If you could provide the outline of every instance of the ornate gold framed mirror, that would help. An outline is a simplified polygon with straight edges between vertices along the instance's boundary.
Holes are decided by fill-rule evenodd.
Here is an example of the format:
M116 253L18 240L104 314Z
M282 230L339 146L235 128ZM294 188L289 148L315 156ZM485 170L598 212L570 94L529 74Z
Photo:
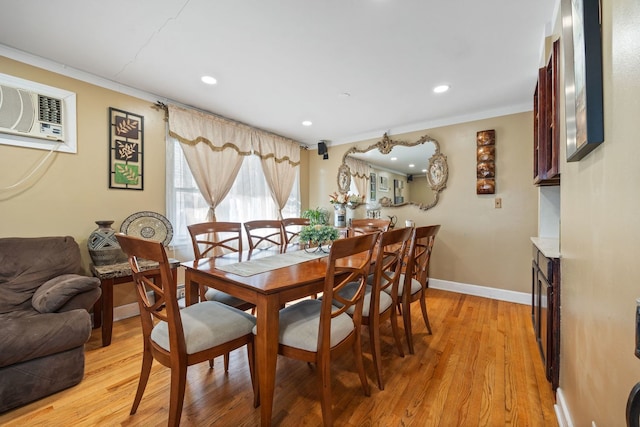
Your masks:
M386 133L381 140L365 148L353 147L346 151L343 156L342 163L338 170L337 182L339 191L343 193L349 192L353 184L357 193L366 196L366 202L386 207L394 207L414 204L422 210L428 210L437 204L441 193L446 187L448 176L448 166L446 156L440 152L440 143L426 134L414 142L392 140Z

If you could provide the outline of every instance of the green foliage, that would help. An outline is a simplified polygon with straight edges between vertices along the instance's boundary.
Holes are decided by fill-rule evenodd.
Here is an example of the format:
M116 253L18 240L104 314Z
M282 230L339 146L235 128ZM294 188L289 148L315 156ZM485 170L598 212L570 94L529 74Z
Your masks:
M338 230L331 226L325 225L312 225L303 227L299 235L300 241L305 242L321 243L336 240L339 236Z
M302 213L302 217L310 220L310 226L321 225L327 225L329 220L329 212L323 208L318 207L315 209L307 209Z

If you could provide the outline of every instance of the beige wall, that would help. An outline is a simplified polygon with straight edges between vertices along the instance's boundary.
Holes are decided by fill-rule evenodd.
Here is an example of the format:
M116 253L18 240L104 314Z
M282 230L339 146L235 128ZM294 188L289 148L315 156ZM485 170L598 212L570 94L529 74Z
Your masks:
M634 357L635 300L640 296L640 190L640 141L640 25L640 2L631 0L603 0L603 49L605 142L580 162L572 163L562 162L561 209L562 327L560 385L576 426L590 426L594 420L598 427L625 425L624 416L627 396L634 384L640 380L640 360Z
M0 70L4 73L74 92L77 96L77 124L78 154L54 153L43 169L17 190L3 191L28 175L47 153L46 151L5 145L0 145L0 225L0 237L28 237L62 235L71 235L80 245L86 269L90 261L86 247L89 234L96 228L95 220L115 220L113 226L118 229L125 218L135 212L148 210L165 213L165 131L164 113L151 108L151 103L17 62L0 56ZM108 189L109 148L108 107L113 107L144 116L144 191ZM115 301L135 301L131 286L115 286Z
M442 224L437 241L431 268L432 277L439 279L529 293L531 285L531 237L537 234L537 192L532 183L532 113L523 113L393 136L394 140L414 141L426 133L440 142L441 152L447 156L449 168L449 180L437 206L425 212L414 206L383 209L383 216L396 215L401 226L406 219L413 219L417 225ZM337 170L345 151L353 145L365 147L378 141L374 139L355 143L329 147L329 160L322 160L322 156L310 156L309 202L311 206L321 206L331 209L328 195L337 190ZM496 129L497 186L495 195L476 195L476 131ZM494 197L502 197L503 209L494 209ZM355 213L356 217L365 217L364 208L358 208Z

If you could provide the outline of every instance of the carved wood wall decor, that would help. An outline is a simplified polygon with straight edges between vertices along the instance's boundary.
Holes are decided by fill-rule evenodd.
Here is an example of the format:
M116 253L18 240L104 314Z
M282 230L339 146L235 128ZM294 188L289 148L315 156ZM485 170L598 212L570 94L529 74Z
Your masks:
M477 132L477 179L476 188L477 194L495 194L495 179L496 175L495 166L495 130L485 130Z

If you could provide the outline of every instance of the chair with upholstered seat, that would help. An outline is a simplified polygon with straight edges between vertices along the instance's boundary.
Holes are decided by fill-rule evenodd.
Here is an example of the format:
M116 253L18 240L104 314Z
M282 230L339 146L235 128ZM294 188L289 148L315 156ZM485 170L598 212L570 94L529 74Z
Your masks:
M117 238L123 251L127 254L135 283L142 327L144 346L142 356L142 366L136 394L130 414L135 414L144 393L151 371L152 364L154 359L171 369L171 377L168 422L168 426L178 426L180 422L186 383L188 366L209 360L243 346L247 345L249 368L254 394L254 407L258 406L259 396L255 377L253 339L252 330L256 322L253 316L229 306L213 301L203 302L179 309L176 295L177 289L164 247L161 242L118 234ZM155 283L139 269L138 258L159 262L160 280Z
M349 231L349 236L357 236L357 235L375 232L384 232L389 230L390 224L390 219L352 219L351 224Z
M401 275L398 289L398 301L401 308L406 337L410 353L414 355L414 350L412 336L410 303L420 300L423 319L430 335L432 332L428 316L426 301L426 290L428 286L430 261L436 236L440 228L440 224L415 228L414 231L407 256L407 260L404 273ZM410 292L404 292L407 288Z
M242 261L243 246L242 241L242 224L238 222L205 222L187 226L191 238L195 259L201 259L207 257L217 257L232 253L237 253L239 262ZM239 309L243 311L254 308L254 304L250 303L214 289L201 286L200 291L200 299L203 301L207 300L221 302Z
M402 264L412 232L411 228L402 228L381 233L376 245L374 269L374 273L369 278L365 292L362 324L368 326L370 341L371 352L379 389L384 391L384 384L382 372L382 359L380 337L380 326L383 321L390 320L395 343L400 356L404 357L397 320L395 307L398 301L398 285L402 270ZM352 294L357 284L352 283L339 292L342 296L348 296Z
M284 240L283 252L286 252L290 245L298 244L299 240L299 234L302 228L302 227L310 225L310 220L307 218L286 218L282 220L282 229Z
M370 391L363 364L360 334L365 287L373 250L378 232L352 238L335 240L332 245L327 263L327 271L323 289L324 298L303 300L281 310L279 318L279 353L284 356L316 364L321 395L321 402L324 426L332 426L332 400L330 370L331 362L335 355L349 350L353 352L363 391L368 396ZM358 283L352 297L342 297L338 292L352 282ZM335 300L340 302L341 308L331 303ZM353 317L346 313L348 309L353 309Z
M242 261L242 224L238 222L205 222L187 226L191 238L195 259L223 256L227 254L237 253L239 262ZM221 291L201 285L199 285L200 301L216 301L236 308L243 311L255 309L255 305ZM227 372L229 368L229 353L224 354L224 368ZM213 360L210 360L210 366L213 366Z
M254 250L261 248L277 247L282 252L284 245L284 240L282 228L282 222L279 220L257 220L245 222L244 224L250 249L249 250L248 258L250 258Z

